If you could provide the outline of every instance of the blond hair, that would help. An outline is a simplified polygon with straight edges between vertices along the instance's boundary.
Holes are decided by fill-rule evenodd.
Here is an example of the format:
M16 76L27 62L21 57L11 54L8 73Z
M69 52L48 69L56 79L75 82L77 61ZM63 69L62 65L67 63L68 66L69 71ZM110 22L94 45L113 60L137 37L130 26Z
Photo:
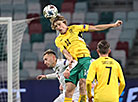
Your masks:
M55 30L55 26L54 23L58 21L63 21L63 24L64 22L67 26L67 20L62 16L57 15L55 18L51 18L50 20L51 24L51 28L54 30Z

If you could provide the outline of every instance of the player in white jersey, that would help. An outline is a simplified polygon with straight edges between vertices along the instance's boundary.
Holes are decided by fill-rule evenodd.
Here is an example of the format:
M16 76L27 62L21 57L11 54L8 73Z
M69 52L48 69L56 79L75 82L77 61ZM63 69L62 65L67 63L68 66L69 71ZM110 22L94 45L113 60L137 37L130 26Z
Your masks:
M45 63L48 67L53 68L53 71L54 69L55 73L53 73L45 75L39 75L38 74L37 79L40 80L44 78L49 79L58 78L58 79L60 83L60 88L61 90L63 86L63 93L60 94L59 97L58 97L53 101L56 102L64 102L65 92L65 79L63 75L63 72L66 70L71 70L71 68L75 67L77 63L77 61L75 61L71 64L73 65L69 65L69 62L65 59L58 59L57 60L56 55L54 51L49 49L50 50L45 51L43 57L44 65ZM79 87L77 86L73 95L73 102L78 102L79 96Z

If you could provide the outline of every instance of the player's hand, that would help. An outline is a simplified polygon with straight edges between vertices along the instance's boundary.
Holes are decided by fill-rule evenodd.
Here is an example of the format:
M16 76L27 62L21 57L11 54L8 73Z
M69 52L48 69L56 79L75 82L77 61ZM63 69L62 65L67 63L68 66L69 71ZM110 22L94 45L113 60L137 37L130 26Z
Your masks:
M43 80L41 79L46 78L46 75L39 75L35 78L38 80Z
M120 20L118 20L113 24L115 24L114 27L118 27L122 24L124 23Z
M72 64L74 61L75 60L71 57L69 60L69 68L71 69L72 68Z
M94 102L91 100L95 97L91 96L88 100L88 102Z
M68 79L70 75L70 72L67 68L63 73L64 77L67 79Z

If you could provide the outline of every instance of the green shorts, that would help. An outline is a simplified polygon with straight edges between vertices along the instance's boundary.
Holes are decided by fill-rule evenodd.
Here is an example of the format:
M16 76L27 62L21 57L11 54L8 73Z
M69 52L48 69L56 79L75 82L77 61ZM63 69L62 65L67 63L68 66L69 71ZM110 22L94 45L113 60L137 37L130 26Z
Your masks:
M82 78L86 79L87 77L87 72L89 68L91 61L90 62L91 58L89 57L82 57L84 58L79 58L78 60L78 64L70 71L70 75L69 79L65 79L65 82L71 82L77 86L78 81L80 81L78 80Z

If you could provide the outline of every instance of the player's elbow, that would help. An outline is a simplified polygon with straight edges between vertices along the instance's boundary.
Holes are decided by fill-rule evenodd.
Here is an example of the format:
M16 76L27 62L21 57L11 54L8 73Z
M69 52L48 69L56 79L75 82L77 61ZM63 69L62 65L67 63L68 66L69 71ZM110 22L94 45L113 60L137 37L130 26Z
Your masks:
M124 88L126 84L125 83L124 81L123 84Z
M124 88L125 88L125 84L126 86L125 81L121 82L120 85Z

